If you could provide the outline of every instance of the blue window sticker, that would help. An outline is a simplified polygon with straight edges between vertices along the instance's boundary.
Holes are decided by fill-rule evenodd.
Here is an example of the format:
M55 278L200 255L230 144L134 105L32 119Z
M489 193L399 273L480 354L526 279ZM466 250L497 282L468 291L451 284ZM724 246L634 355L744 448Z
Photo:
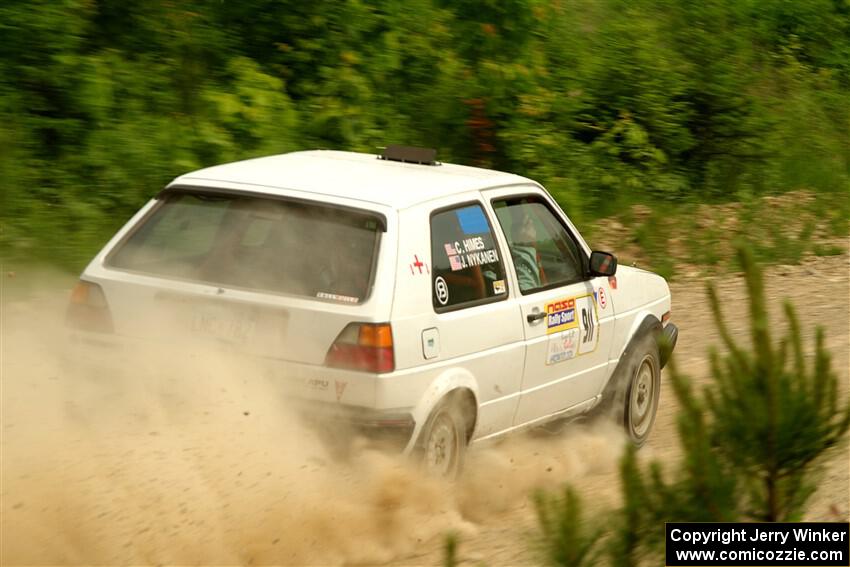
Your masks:
M464 234L479 234L489 232L489 226L482 210L479 206L474 205L455 211L462 230Z

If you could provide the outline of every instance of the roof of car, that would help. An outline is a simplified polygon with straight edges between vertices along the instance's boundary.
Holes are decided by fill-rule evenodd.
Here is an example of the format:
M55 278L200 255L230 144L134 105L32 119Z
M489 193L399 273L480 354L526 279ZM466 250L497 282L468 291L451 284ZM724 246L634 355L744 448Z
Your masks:
M381 204L400 209L425 201L462 192L500 186L535 183L529 179L516 175L492 170L449 164L423 165L378 159L378 155L326 150L315 150L290 153L253 159L205 168L183 175L175 180L174 184L185 182L208 184L214 186L216 182L223 182L250 185L272 193L276 190L296 190Z

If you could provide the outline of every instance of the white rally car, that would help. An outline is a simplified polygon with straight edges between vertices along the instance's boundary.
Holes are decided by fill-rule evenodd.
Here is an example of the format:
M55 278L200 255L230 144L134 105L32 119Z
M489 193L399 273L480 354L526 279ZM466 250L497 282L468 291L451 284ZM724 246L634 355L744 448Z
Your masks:
M651 429L658 404L663 358L657 342L662 335L674 346L678 329L668 322L672 301L664 278L636 268L619 266L613 254L591 250L556 202L537 182L513 174L436 162L434 150L391 146L379 156L335 151L297 152L211 167L178 177L140 210L86 267L71 297L67 321L77 335L102 344L154 339L166 343L188 335L262 362L265 374L290 398L302 400L309 413L388 435L438 473L455 474L469 445L552 420L577 416L599 407L611 407L635 444L643 444Z

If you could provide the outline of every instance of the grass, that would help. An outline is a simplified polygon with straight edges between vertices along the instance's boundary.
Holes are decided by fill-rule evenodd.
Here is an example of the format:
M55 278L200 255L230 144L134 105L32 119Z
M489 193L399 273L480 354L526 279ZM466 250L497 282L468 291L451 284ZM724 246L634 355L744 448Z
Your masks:
M847 252L847 242L841 242L850 232L850 198L840 193L812 193L799 191L790 193L709 205L694 203L635 203L626 207L613 219L602 220L593 227L594 242L609 243L606 248L615 252L624 264L635 261L668 279L684 273L725 272L738 271L733 258L734 242L741 241L749 243L761 264L800 264L806 257L839 255ZM630 238L622 238L623 229Z
M837 245L829 245L815 244L812 249L813 253L817 256L834 256L843 254L846 250L842 247Z

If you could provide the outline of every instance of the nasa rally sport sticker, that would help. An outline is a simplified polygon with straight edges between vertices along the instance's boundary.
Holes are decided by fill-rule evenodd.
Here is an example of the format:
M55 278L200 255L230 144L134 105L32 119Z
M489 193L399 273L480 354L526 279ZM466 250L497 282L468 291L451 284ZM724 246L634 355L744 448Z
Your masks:
M576 318L576 298L568 298L546 304L545 308L547 316L546 318L547 324L547 334L554 334L567 329L578 326Z
M599 341L597 304L599 299L594 297L598 292L594 294L565 298L546 304L547 322L547 353L546 364L550 365L565 361L595 351Z
M448 286L445 280L442 276L438 276L435 280L434 284L436 297L439 303L444 306L448 304L449 298Z

